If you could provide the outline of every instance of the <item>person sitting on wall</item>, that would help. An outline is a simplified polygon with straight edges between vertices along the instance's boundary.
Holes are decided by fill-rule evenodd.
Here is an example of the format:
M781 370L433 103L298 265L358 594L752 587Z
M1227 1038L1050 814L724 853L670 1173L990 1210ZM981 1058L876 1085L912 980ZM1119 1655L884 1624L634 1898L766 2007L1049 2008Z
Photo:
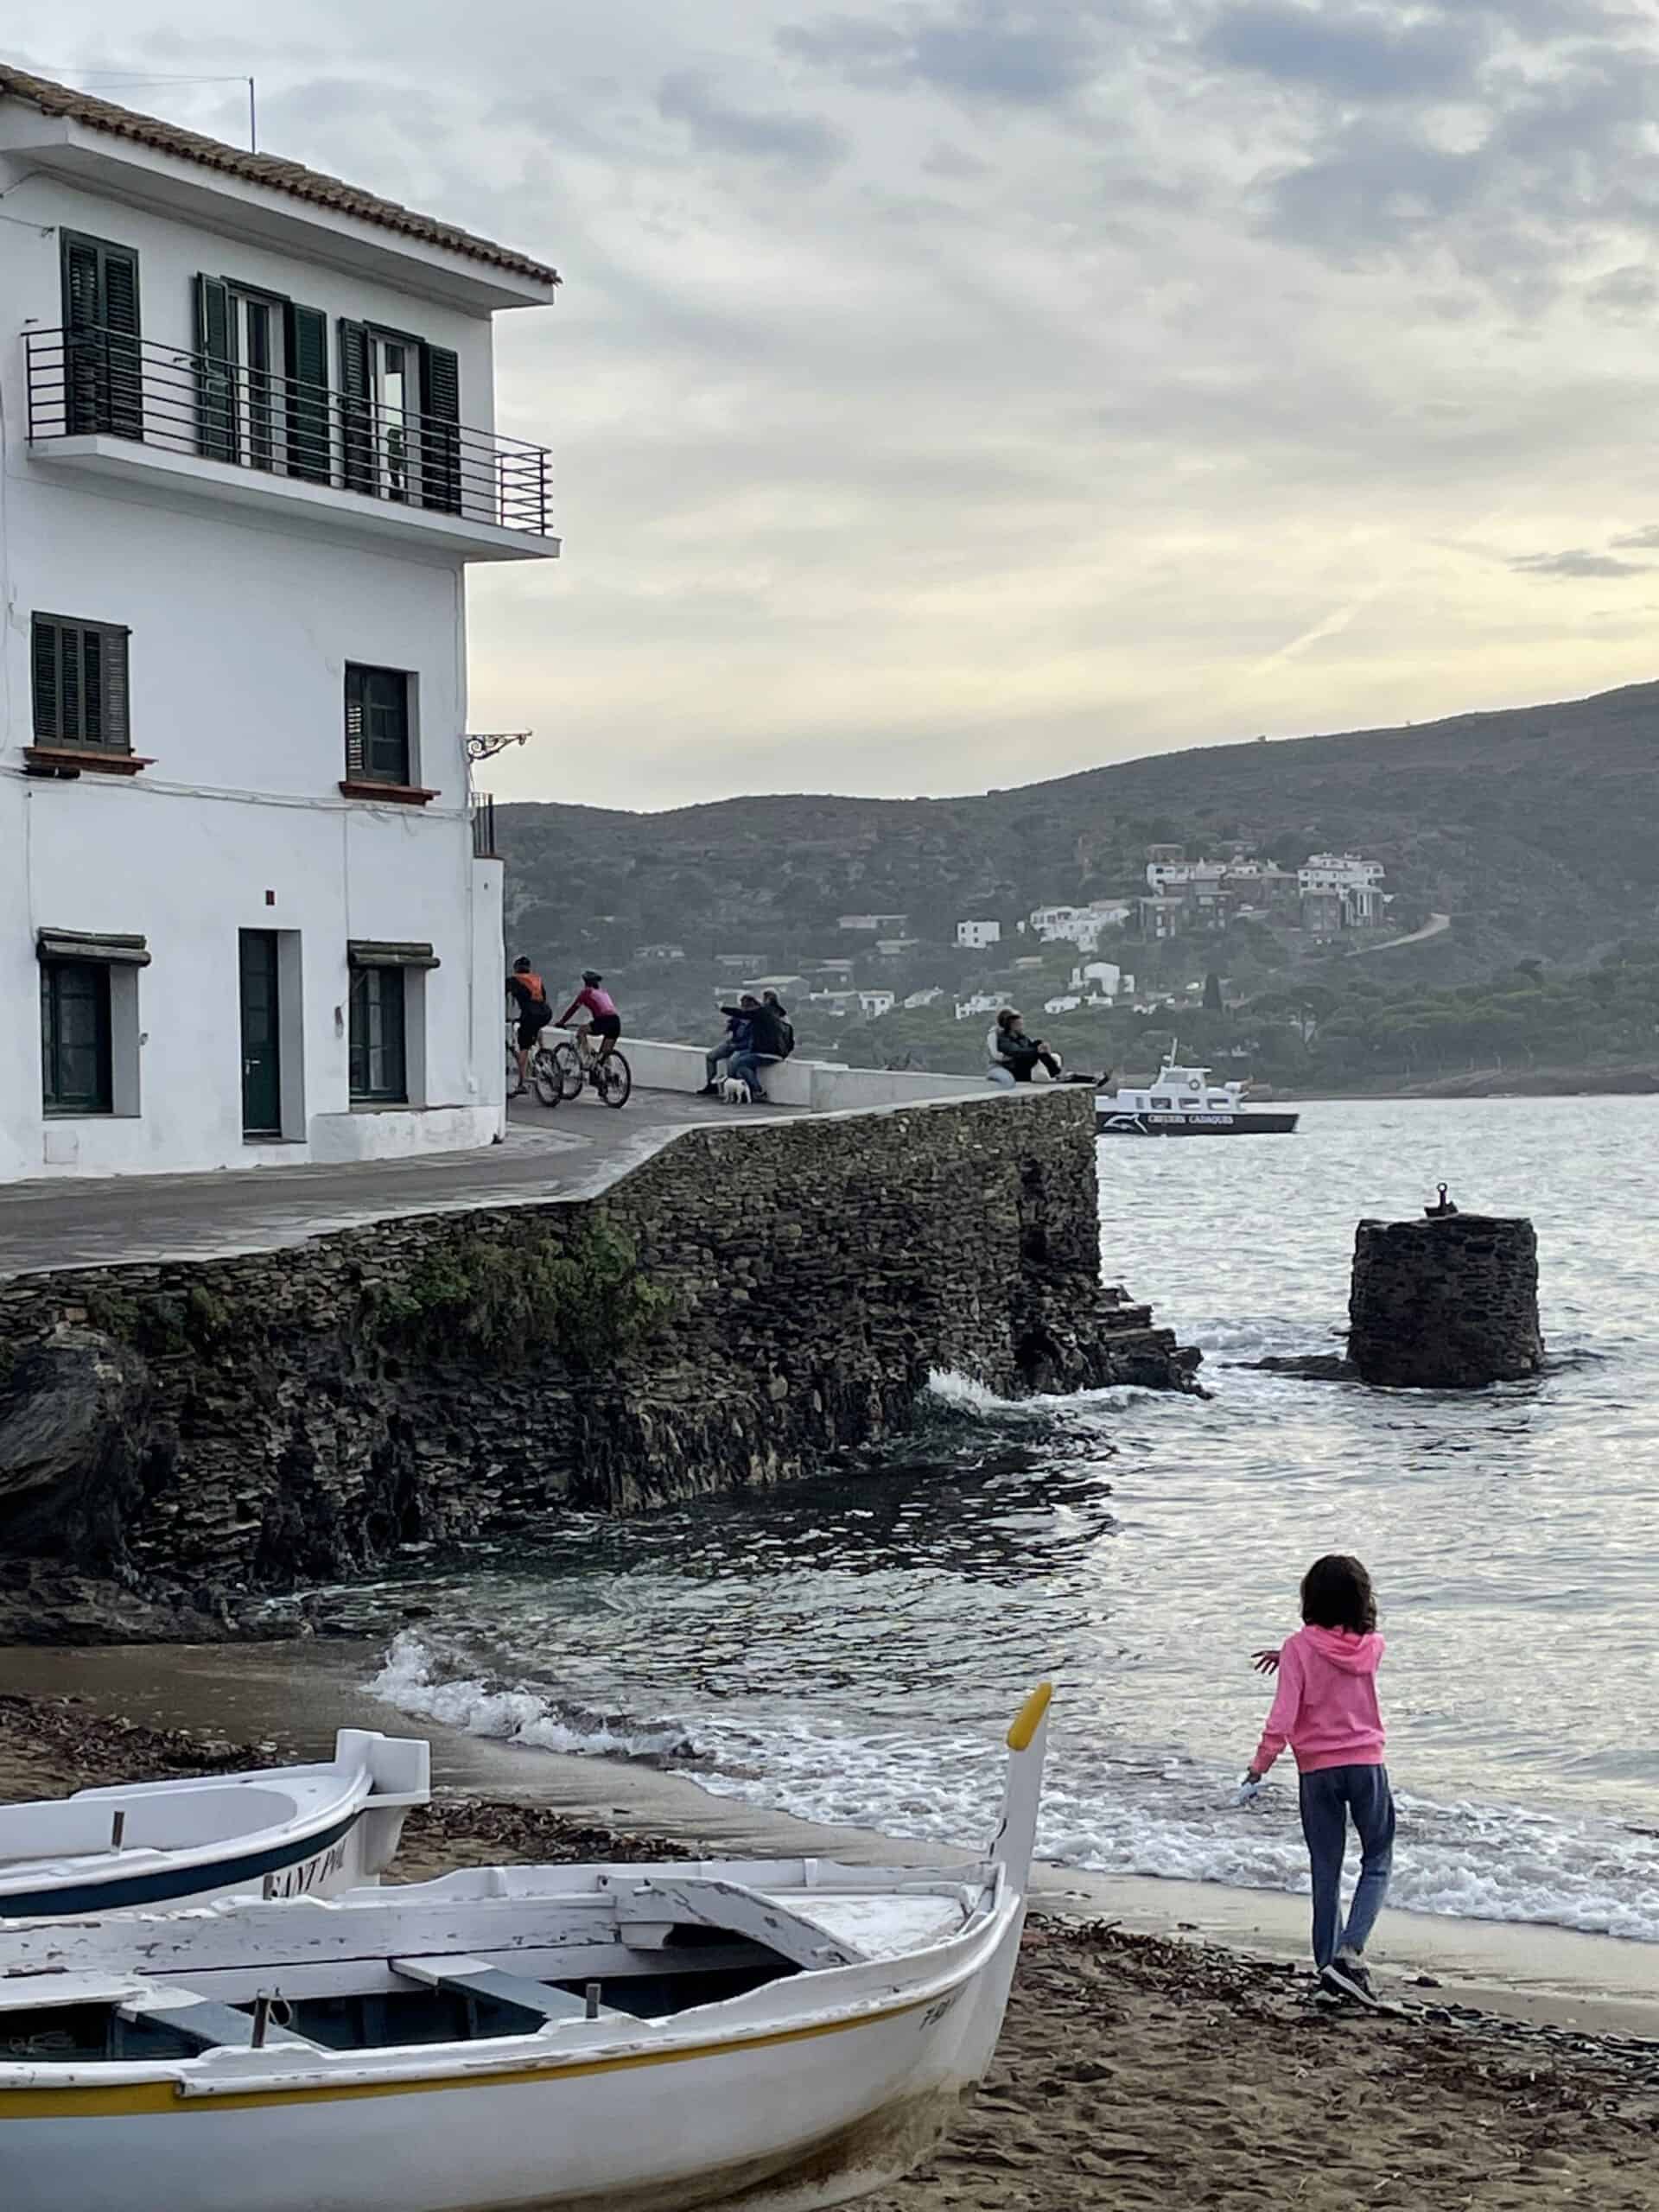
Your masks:
M1050 1051L1042 1040L1031 1039L1022 1027L1022 1017L1018 1010L1007 1007L1000 1011L987 1039L991 1079L1004 1084L1030 1083L1035 1067L1040 1064L1054 1081L1061 1078L1061 1063L1058 1055Z
M721 1043L705 1054L706 1081L700 1096L714 1096L718 1089L720 1066L730 1061L735 1053L747 1047L750 1033L750 1015L760 1002L750 993L742 993L736 1007L721 1006L719 1010L726 1018L726 1034Z
M783 1014L763 1000L749 1014L749 1034L747 1043L734 1053L729 1063L730 1076L748 1084L752 1100L765 1103L766 1095L760 1082L761 1067L779 1065L793 1047L793 1033Z
M763 1002L777 1017L781 1044L780 1058L786 1058L793 1052L795 1046L795 1033L787 1015L787 1008L775 989L768 988L762 993Z
M518 1016L517 1041L518 1079L512 1096L521 1095L526 1087L528 1058L542 1031L552 1020L551 1009L543 982L527 956L518 956L506 981L506 988L516 1007Z

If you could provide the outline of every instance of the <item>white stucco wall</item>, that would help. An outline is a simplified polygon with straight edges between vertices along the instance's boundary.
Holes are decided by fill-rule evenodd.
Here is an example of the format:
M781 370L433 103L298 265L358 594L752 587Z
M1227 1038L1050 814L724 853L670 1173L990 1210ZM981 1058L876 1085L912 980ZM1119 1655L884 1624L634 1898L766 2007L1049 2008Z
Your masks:
M457 351L462 423L486 430L493 423L489 321L407 290L107 198L5 159L0 130L0 184L10 185L0 241L0 1178L228 1167L401 1154L489 1143L502 1126L500 867L473 860L467 806L464 555L379 543L322 515L287 518L47 465L28 453L22 328L60 323L60 228L138 249L143 339L194 349L193 277L200 271L268 288L328 315L332 358L337 316L378 321ZM137 1112L48 1120L42 1115L36 930L143 934L152 958L138 977ZM35 610L130 627L131 750L153 764L130 779L87 772L69 782L25 776L22 749L33 741L29 620ZM424 1019L410 1039L411 1100L407 1109L353 1109L348 1096L346 949L352 938L430 941L441 963L415 987ZM440 794L427 808L348 800L342 793L344 667L350 661L408 670L416 677L414 779ZM287 931L284 976L296 1000L285 1074L287 1143L245 1143L241 1125L238 931Z

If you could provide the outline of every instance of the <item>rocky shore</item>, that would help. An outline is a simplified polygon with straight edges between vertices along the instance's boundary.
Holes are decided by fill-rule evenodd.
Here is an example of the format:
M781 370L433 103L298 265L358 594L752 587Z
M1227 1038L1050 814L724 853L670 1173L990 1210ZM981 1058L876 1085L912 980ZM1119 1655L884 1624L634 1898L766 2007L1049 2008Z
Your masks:
M1356 2204L1435 2212L1651 2212L1659 2200L1659 2040L1491 2017L1430 1991L1403 1992L1420 2008L1397 2018L1313 2010L1299 1970L1216 1947L1128 1933L1107 1923L1033 1917L1003 2036L988 2087L929 2167L869 2203L872 2212L1163 2212L1173 2206L1230 2212L1351 2212ZM76 1700L0 1697L0 1798L48 1793L124 1777L227 1770L285 1755L279 1740L245 1745L97 1717ZM396 1872L404 1879L496 1860L695 1855L696 1847L670 1836L573 1821L533 1805L471 1796L447 1797L411 1818Z
M1123 1383L1191 1390L1198 1359L1125 1289L1102 1281L1092 1094L1081 1090L732 1128L696 1128L592 1198L406 1216L233 1255L36 1273L0 1281L0 1641L201 1640L272 1631L258 1597L376 1573L412 1543L432 1551L478 1538L532 1544L574 1510L629 1513L698 1494L778 1484L880 1446L908 1429L931 1369L950 1366L1007 1395Z

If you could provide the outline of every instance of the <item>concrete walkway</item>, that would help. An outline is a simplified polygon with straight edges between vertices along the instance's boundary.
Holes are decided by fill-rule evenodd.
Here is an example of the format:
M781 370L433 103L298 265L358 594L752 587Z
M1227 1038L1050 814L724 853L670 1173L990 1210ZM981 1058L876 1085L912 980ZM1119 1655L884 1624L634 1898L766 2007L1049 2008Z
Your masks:
M686 1127L806 1118L805 1109L742 1109L671 1092L637 1090L626 1108L613 1111L589 1093L550 1111L529 1099L514 1102L507 1141L487 1149L375 1162L253 1169L183 1175L37 1180L0 1186L0 1279L73 1268L219 1256L300 1243L313 1236L390 1217L589 1197L652 1155Z

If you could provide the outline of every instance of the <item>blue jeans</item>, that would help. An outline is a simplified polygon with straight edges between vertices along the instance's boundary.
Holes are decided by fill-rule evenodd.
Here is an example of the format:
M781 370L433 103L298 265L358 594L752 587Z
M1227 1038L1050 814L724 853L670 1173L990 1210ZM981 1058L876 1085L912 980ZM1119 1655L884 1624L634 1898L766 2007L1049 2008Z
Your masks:
M1387 1770L1381 1764L1324 1769L1300 1777L1300 1804L1302 1827L1309 1853L1313 1895L1313 1946L1316 1966L1322 1969L1343 1949L1362 1955L1386 1897L1391 1870L1396 1818ZM1340 1928L1340 1893L1348 1816L1351 1813L1361 1843L1362 1867L1345 1927Z
M718 1046L710 1050L705 1054L706 1082L711 1085L716 1082L721 1066L734 1057L739 1048L734 1040L728 1038Z
M776 1056L758 1054L746 1048L734 1052L729 1060L728 1071L733 1078L746 1082L753 1092L760 1093L763 1088L760 1079L762 1067L770 1067L778 1064Z

